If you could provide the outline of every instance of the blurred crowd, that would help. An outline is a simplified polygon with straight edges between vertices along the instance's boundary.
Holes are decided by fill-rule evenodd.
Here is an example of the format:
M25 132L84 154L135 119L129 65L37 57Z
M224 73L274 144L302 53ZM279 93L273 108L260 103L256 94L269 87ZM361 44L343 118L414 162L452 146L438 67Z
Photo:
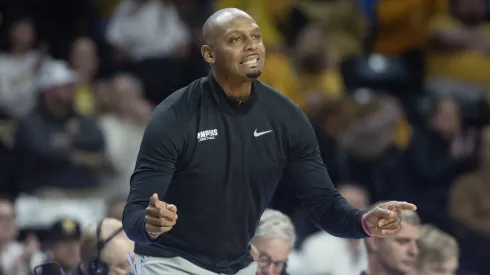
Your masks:
M129 182L144 129L154 106L176 90L207 74L208 68L200 56L201 26L213 11L227 7L237 7L251 14L260 26L267 51L267 61L260 79L286 95L303 108L314 126L323 160L334 184L349 202L364 210L374 203L387 200L406 200L418 205L418 214L404 217L405 227L396 238L361 241L338 239L316 229L309 221L287 184L281 186L259 225L253 251L262 274L318 275L383 274L457 274L490 274L490 129L489 125L490 65L490 0L92 0L0 0L0 256L1 274L28 275L34 266L47 261L55 261L67 271L77 271L77 265L95 257L97 249L87 249L85 239L94 240L94 222L110 217L100 236L110 236L117 228L129 187ZM116 266L126 259L106 253L107 261ZM131 245L124 240L117 245Z

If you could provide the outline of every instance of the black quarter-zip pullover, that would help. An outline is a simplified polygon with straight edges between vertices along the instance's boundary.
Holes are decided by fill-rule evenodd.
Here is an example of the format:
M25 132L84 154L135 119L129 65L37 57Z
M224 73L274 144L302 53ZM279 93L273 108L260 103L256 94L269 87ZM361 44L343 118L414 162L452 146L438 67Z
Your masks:
M128 237L136 242L135 253L142 255L160 257L182 257L199 266L216 273L233 274L245 267L252 261L249 251L249 245L261 215L268 205L281 179L287 176L287 182L291 182L295 193L313 220L319 227L336 236L354 238L368 237L361 226L361 216L365 213L350 206L333 187L321 158L314 132L310 123L298 106L279 92L257 80L253 81L251 94L247 102L239 102L229 99L211 74L177 91L157 106L147 127L141 145L134 173L131 178L130 192L123 216L123 225ZM172 230L159 236L157 240L150 240L144 228L145 210L153 193L157 193L161 200L177 206L179 218Z

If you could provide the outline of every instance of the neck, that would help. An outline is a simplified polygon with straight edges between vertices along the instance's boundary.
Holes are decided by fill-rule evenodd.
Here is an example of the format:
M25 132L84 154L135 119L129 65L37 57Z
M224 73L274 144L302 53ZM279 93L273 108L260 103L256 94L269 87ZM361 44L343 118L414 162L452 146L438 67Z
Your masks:
M368 268L367 275L405 275L405 274L397 272L393 270L391 270L384 265L380 263L377 259L373 257L369 257L368 260Z
M248 100L251 93L252 81L248 79L246 80L233 80L226 76L221 76L217 74L213 71L214 77L218 83L224 91L227 96L236 100L244 101Z

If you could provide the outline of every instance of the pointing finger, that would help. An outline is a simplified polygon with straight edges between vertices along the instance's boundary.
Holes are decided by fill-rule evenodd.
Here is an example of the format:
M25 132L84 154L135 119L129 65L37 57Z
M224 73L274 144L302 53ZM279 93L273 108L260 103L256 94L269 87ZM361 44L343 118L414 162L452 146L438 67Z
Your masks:
M396 209L396 210L400 211L407 210L412 211L416 211L417 209L416 205L406 202L395 202L394 205Z

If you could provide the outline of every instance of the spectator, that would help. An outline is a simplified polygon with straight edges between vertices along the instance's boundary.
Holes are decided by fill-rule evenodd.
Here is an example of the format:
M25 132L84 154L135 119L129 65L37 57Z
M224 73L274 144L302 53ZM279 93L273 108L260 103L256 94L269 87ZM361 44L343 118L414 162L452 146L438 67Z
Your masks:
M107 41L117 49L118 55L122 58L136 61L158 57L165 57L176 56L184 54L190 42L190 33L180 16L176 7L171 1L149 0L125 0L117 8L109 24L107 32Z
M77 113L73 109L74 87L76 80L76 76L63 62L53 61L46 64L42 69L39 82L39 106L32 114L21 121L17 135L16 144L22 172L19 176L19 184L23 192L32 192L46 196L81 197L88 196L82 190L95 196L99 196L97 172L102 166L104 162L103 156L104 142L102 134L94 121ZM70 190L76 190L70 194Z
M289 254L294 246L296 238L294 227L290 219L279 211L267 209L262 215L252 242L252 254L255 260L258 264L258 270L257 275L280 275L286 268Z
M95 78L97 75L99 68L99 59L95 42L91 39L87 37L80 37L75 39L72 45L70 57L70 63L72 68L74 69L78 76L75 98L75 106L77 111L81 114L86 116L90 116L94 115L96 111L95 109L97 105L95 101L94 86Z
M395 237L383 238L371 237L366 240L366 246L368 254L368 268L364 275L371 274L381 275L394 274L401 274L406 275L413 271L416 262L416 258L419 253L417 243L420 237L419 232L420 219L416 212L403 211L402 216L402 229Z
M20 17L11 24L9 31L9 43L8 52L0 54L0 110L12 118L18 119L27 115L35 106L36 102L36 98L35 94L36 90L35 84L36 78L36 73L45 55L40 51L34 49L34 45L36 41L36 31L32 21L29 17Z
M307 0L298 2L298 9L310 20L312 24L318 24L325 35L328 39L334 58L340 61L354 57L361 56L364 52L364 40L367 36L368 29L366 19L361 9L359 1L317 1Z
M449 190L451 184L457 177L473 168L476 145L476 133L472 131L464 131L462 123L459 104L451 98L437 98L433 102L427 125L423 127L419 127L414 130L412 140L403 157L401 167L403 171L400 184L397 189L400 199L414 201L418 206L421 213L435 223L435 219L440 219L442 213L446 213Z
M26 275L30 274L30 270L39 262L42 261L43 256L39 251L39 244L37 240L34 236L29 236L24 244L16 241L18 231L13 202L9 199L3 196L0 200L0 271L2 274L21 275Z
M133 274L133 271L126 255L128 252L133 254L134 244L131 240L129 240L122 229L122 223L118 220L106 218L104 220L90 225L83 231L80 248L81 258L81 262L72 274L73 275L111 274L112 275Z
M413 75L413 79L409 84L415 89L421 89L425 75L425 68L424 51L426 39L426 35L431 19L438 15L447 13L447 4L448 0L414 0L410 1L398 0L396 1L378 1L374 3L375 7L367 11L367 17L370 18L371 30L372 32L366 43L373 52L385 55L394 56L398 57ZM370 0L364 0L360 2L370 2Z
M315 234L306 239L302 246L300 253L300 260L301 264L289 272L293 275L315 275L320 274L343 275L359 275L367 266L367 255L362 240L354 240L337 238L323 231ZM343 184L338 186L339 193L351 204L355 207L362 210L367 210L369 203L369 199L366 190L359 186L348 184Z
M332 57L332 53L328 43L328 39L320 28L314 25L306 26L299 34L294 50L296 64L297 68L298 90L291 97L296 103L308 111L309 107L305 105L305 99L312 93L318 93L327 98L339 98L343 91L342 86L343 84L341 76L337 68L337 61Z
M113 192L118 192L122 194L127 195L129 191L129 180L134 169L136 159L145 127L151 114L151 107L143 98L142 83L132 75L121 74L114 77L112 81L112 101L110 107L109 112L99 118L99 124L104 135L108 160L112 167L114 173L108 178L108 183L112 188Z
M49 230L48 235L49 244L48 248L48 252L46 255L46 261L54 261L66 272L72 272L80 262L80 251L81 229L80 224L75 220L67 218L63 218L54 222ZM59 273L56 267L52 265L47 265L42 268L42 274L50 275Z
M127 197L117 196L115 196L107 202L107 217L110 218L116 219L120 221L122 221L122 216L124 208L126 203Z
M416 268L412 274L415 275L455 275L458 268L459 249L458 244L455 238L430 225L424 225L420 227L419 253Z
M490 127L486 127L482 133L482 139L480 155L480 161L478 170L464 175L457 179L453 185L450 194L450 213L452 217L461 222L468 225L472 229L490 235L490 208L488 202L488 197L490 193L490 180L489 176L490 168Z
M490 85L490 81L487 76L486 71L490 70L490 24L485 19L485 10L487 2L483 0L451 0L451 13L438 16L432 20L428 34L429 50L427 57L428 78L433 79L441 78L457 80L469 84L474 84L482 86L486 88Z

